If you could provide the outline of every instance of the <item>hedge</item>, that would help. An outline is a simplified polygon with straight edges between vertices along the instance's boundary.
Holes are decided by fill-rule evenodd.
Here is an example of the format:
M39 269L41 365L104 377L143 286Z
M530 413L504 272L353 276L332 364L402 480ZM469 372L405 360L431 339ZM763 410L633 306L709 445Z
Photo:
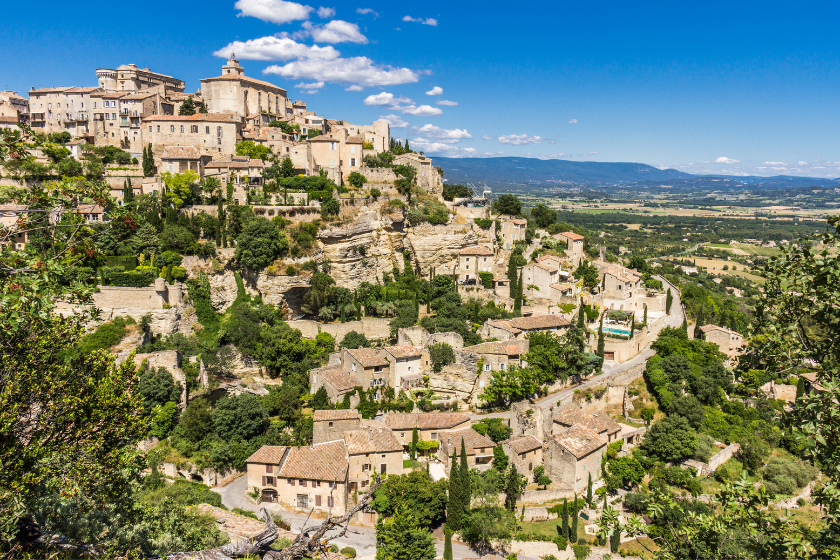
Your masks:
M478 273L481 280L483 287L487 289L492 289L494 276L493 273L489 272L482 271Z
M117 273L110 276L110 285L114 286L129 287L145 287L149 286L154 282L158 275L155 270L143 270L139 271L133 271Z

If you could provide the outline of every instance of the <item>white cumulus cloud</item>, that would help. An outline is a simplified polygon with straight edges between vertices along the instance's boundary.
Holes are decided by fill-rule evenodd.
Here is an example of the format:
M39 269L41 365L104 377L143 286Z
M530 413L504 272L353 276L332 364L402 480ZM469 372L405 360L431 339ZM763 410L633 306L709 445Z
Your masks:
M378 120L382 120L388 122L391 128L405 128L409 126L408 122L398 115L391 114L389 115L384 115L380 116Z
M358 85L352 85L346 88L345 87L345 91L349 91L358 92L365 90L362 86Z
M235 41L213 53L216 57L227 58L234 52L239 59L264 61L283 60L289 60L298 58L321 59L337 59L341 53L331 46L321 47L316 45L310 46L299 43L289 38L283 37L268 36L243 42Z
M409 22L413 22L420 23L425 25L436 26L438 25L438 21L433 18L425 18L427 19L419 18L415 18L407 15L402 18L402 21Z
M443 93L443 89L442 88L438 86L434 86L431 90L428 91L424 94L431 96L441 95Z
M458 142L463 139L468 139L473 138L466 129L445 129L431 124L427 124L416 129L419 134L426 138L430 138L439 142L453 144Z
M334 20L322 25L316 25L309 22L304 22L302 26L302 30L294 34L293 37L298 37L311 36L315 41L327 43L335 43L348 42L360 44L365 44L369 41L360 31L357 24L341 20Z
M323 7L318 7L317 14L320 18L325 19L335 16L336 12L335 8Z
M355 84L366 87L396 85L417 82L419 78L416 72L408 68L398 68L390 66L377 65L370 59L366 57L352 57L327 60L310 58L292 61L284 65L271 65L262 72L269 74L273 74L286 78L295 80L299 79L332 82Z
M769 161L764 162L765 165L776 166L787 166L787 164L783 162Z
M483 135L482 138L482 140L493 140L494 138L488 135Z
M306 20L313 9L312 7L293 2L282 0L238 0L233 7L241 12L237 16L255 17L263 21L279 24L283 24L298 20Z
M439 100L435 103L438 105L445 106L457 106L458 104L457 102L449 100Z
M305 89L309 90L318 89L324 87L324 82L303 83L303 82L294 86L295 88L300 89Z
M438 116L442 114L442 110L438 108L427 105L423 105L417 106L413 104L408 106L400 108L401 112L417 116Z
M478 154L477 150L473 148L467 148L419 137L411 140L411 148L414 150L432 154L437 154L450 157L463 157L474 156Z
M716 158L715 163L732 164L738 163L741 161L723 156Z
M541 143L543 140L542 136L523 134L518 135L512 134L514 135L504 135L498 137L498 141L503 144L519 145L536 144Z
M576 124L578 123L577 119L572 119L567 122L570 124Z
M362 15L365 15L372 14L375 18L379 16L377 12L370 8L357 8L356 12Z
M364 101L364 104L368 106L389 106L393 107L398 105L401 103L412 103L411 99L400 96L395 98L394 94L387 92L379 92L381 93L369 95Z

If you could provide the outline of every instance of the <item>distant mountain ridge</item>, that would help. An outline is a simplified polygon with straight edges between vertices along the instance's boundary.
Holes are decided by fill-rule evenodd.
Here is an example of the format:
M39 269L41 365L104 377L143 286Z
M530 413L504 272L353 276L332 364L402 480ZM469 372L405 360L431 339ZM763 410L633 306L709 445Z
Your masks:
M840 180L789 176L762 177L754 176L717 176L695 175L672 169L660 169L646 164L626 162L585 162L564 160L517 157L475 158L455 158L433 157L434 164L444 167L446 181L453 183L479 183L498 188L513 187L538 187L587 185L591 186L626 185L637 184L647 186L663 185L690 188L789 188L809 186L840 186Z

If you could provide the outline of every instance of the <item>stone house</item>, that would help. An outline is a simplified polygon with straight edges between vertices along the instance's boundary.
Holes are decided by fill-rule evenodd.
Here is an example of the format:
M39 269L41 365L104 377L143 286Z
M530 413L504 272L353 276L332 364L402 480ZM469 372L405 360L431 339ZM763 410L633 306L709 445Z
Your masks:
M344 432L360 429L361 423L361 417L358 411L354 409L338 409L336 410L318 410L314 411L313 422L313 443L322 443L344 439Z
M562 270L562 262L560 258L552 255L544 255L538 258L536 262L531 262L522 268L522 277L525 293L528 297L535 298L551 298L553 289L561 290L563 289L553 287L563 282L568 282L571 276L569 272Z
M20 121L18 117L13 115L7 116L0 115L0 128L5 129L19 129Z
M413 167L416 171L416 184L428 192L433 193L442 190L442 185L441 178L431 159L427 156L415 153L405 153L395 157L393 161L394 165L407 165Z
M377 389L375 397L378 401L382 389L387 385L390 377L390 362L377 350L366 348L358 349L342 349L340 362L344 370L356 377L357 385L366 390L373 388Z
M621 431L621 426L615 421L605 414L600 412L591 413L587 413L573 406L570 406L563 409L553 416L553 425L552 432L556 434L563 432L576 425L582 425L605 439L608 444L618 439Z
M292 113L292 106L288 99L286 90L268 82L245 76L244 69L232 55L222 68L222 74L216 77L200 79L202 97L210 113L228 114L243 119L251 115L265 115L269 121L282 119Z
M500 443L506 455L512 464L516 466L517 471L530 479L535 467L543 464L543 446L542 442L532 435L526 435L505 440Z
M20 96L14 91L0 91L0 117L14 117L17 122L22 121L26 122L29 118L29 103L27 99Z
M543 449L543 458L546 474L552 481L554 488L570 491L580 492L587 487L589 474L596 481L599 477L602 457L606 451L607 439L581 424L576 424L549 438Z
M525 240L525 231L527 227L527 220L523 218L517 218L508 216L500 218L501 226L500 231L502 247L506 250L510 250L516 242Z
M525 339L503 341L487 342L468 347L466 350L479 355L478 362L481 371L478 372L477 389L480 393L488 383L493 371L504 371L512 365L522 367L526 365L523 359L529 348L529 341Z
M394 433L398 441L402 444L406 452L412 440L413 429L417 427L419 439L425 441L439 441L439 437L444 433L470 427L470 417L468 413L444 413L433 412L429 413L389 413L384 421Z
M731 360L742 354L745 343L741 334L726 328L709 324L700 327L706 341L717 345L720 351L724 354Z
M261 159L245 156L229 155L214 160L204 165L205 177L216 177L222 185L222 192L226 194L226 185L233 184L234 189L233 198L240 204L247 204L247 191L251 188L261 187L263 183L262 173L265 166Z
M348 500L348 457L345 442L341 440L304 447L264 446L246 460L246 464L249 488L256 489L260 495L262 501L277 502L294 508L341 514L346 511Z
M641 278L637 273L617 264L612 264L604 270L601 280L601 289L605 298L617 300L626 300L631 299L642 285Z
M364 137L357 135L349 136L346 129L340 129L330 133L311 138L307 141L315 165L326 170L329 178L340 184L354 171L358 172L362 165Z
M395 346L389 346L382 349L383 356L390 364L390 385L396 389L400 388L406 391L423 386L423 381L421 373L421 350L412 345L399 345Z
M99 87L107 91L139 91L162 86L167 89L179 92L183 92L185 84L182 80L163 74L152 71L148 68L138 68L136 64L119 65L116 69L96 69Z
M583 258L584 254L584 241L585 237L570 231L555 234L554 238L567 243L566 254L574 267L578 266Z
M74 137L88 136L90 131L89 124L89 115L92 107L91 96L102 89L95 87L62 87L33 89L29 90L30 123L34 130L48 134L67 131ZM115 105L114 115L118 112Z
M483 338L495 338L501 340L524 339L528 332L554 332L559 336L562 330L570 327L570 321L558 315L534 315L534 316L500 320L488 320L477 332Z
M18 220L23 217L29 206L10 203L8 204L0 204L0 240L11 230L16 229ZM24 249L28 239L28 233L17 233L6 240L12 247L13 249L20 250Z
M382 475L401 475L403 471L403 446L399 443L390 429L386 428L367 427L344 432L343 437L347 449L349 465L349 492L360 491L365 492L374 473Z
M475 468L484 471L492 466L493 450L496 445L492 440L480 434L473 429L469 427L467 428L444 432L439 435L440 444L436 455L443 463L448 473L450 468L452 455L457 454L459 458L463 440L469 469Z
M202 152L211 152L229 154L235 153L235 144L241 139L243 126L242 121L239 117L229 114L198 113L189 116L173 115L152 115L143 118L143 143L150 143L162 152L162 146L170 145L191 146Z
M345 371L341 365L329 365L323 367L310 370L310 384L312 392L316 392L323 386L327 392L330 402L335 403L343 401L345 394L350 392L355 389L358 385L356 377ZM351 406L357 406L359 397L354 395L351 399Z
M89 223L104 223L108 221L106 210L102 206L95 204L81 204L74 209L74 213L78 213Z
M201 177L205 177L205 166L211 161L212 157L208 154L201 154L195 147L189 146L165 146L161 158L160 172L182 173L188 170L195 172Z
M472 279L479 279L478 272L493 272L494 258L494 254L493 250L483 245L478 245L470 247L465 247L459 251L458 261L457 278L460 281Z

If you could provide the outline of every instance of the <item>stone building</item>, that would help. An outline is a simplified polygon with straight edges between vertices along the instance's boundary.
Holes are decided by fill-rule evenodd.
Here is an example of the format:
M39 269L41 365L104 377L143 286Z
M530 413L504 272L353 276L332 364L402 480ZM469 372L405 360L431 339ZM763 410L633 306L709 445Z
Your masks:
M505 440L500 443L511 464L515 466L518 472L530 479L535 467L543 464L543 446L542 442L532 435L527 435Z
M34 130L48 134L67 131L74 137L88 136L89 132L89 116L92 108L91 95L101 91L98 87L67 87L62 86L55 88L32 88L29 92L30 123Z
M575 407L571 406L563 409L554 415L552 432L556 434L561 433L570 428L576 425L582 425L604 438L609 443L619 439L619 435L621 431L621 426L611 418L602 412L587 413Z
M506 250L511 250L516 241L525 241L525 231L527 228L527 219L504 216L500 218L501 226L500 231L502 247Z
M559 336L563 330L570 326L570 321L558 315L536 315L534 316L500 320L488 320L477 332L483 338L495 338L501 340L524 339L528 332L554 332Z
M394 165L408 165L412 167L416 170L416 184L427 192L432 193L436 193L442 191L442 183L441 178L431 159L427 156L415 153L405 153L395 157L393 161Z
M419 439L425 441L439 441L440 434L470 427L470 416L466 413L389 413L385 419L387 425L394 432L397 439L403 446L405 451L408 451L408 447L412 440L413 429L417 427Z
M262 501L275 502L299 509L343 514L347 508L349 488L348 479L348 457L345 442L341 440L304 447L264 446L246 460L246 464L249 488L254 488L260 493Z
M0 94L0 117L13 117L17 119L17 122L27 122L29 119L29 103L27 99L20 96L15 91L2 91Z
M350 173L360 171L364 154L363 143L363 137L358 135L350 136L347 129L339 129L335 131L308 139L308 143L313 161L317 169L324 169L330 179L339 184L346 180Z
M20 120L17 116L13 116L0 116L0 128L5 129L20 129Z
M247 156L240 156L232 155L220 157L204 165L204 177L216 177L222 185L222 192L226 195L227 185L232 184L234 188L233 197L239 204L247 204L247 193L249 189L263 187L262 173L265 166L263 161L258 158L251 158Z
M521 269L525 295L531 298L551 298L553 289L562 291L561 287L554 287L562 283L569 283L571 273L562 269L562 260L558 257L551 255L542 255L534 262L529 263Z
M292 107L286 96L286 90L268 82L245 76L244 69L232 55L222 69L222 74L216 77L200 79L202 97L210 113L234 115L243 119L252 115L264 115L268 121L284 119L287 115L292 113Z
M600 475L601 459L608 443L606 439L580 423L550 437L544 447L543 454L545 473L551 480L554 488L577 492L584 490L588 483L588 477L592 476L593 481L598 479Z
M203 178L205 175L205 166L211 161L212 157L207 154L201 154L195 147L189 146L165 146L161 158L160 172L178 173L182 173L189 170L194 172Z
M310 385L313 393L324 387L331 403L335 403L342 402L345 394L349 393L355 389L357 385L357 378L344 370L343 366L339 365L328 365L323 367L310 370ZM351 399L351 406L357 405L359 399L358 395L354 395Z
M496 445L492 440L468 427L461 429L444 432L439 435L440 444L436 455L444 465L448 473L451 466L451 460L454 453L459 457L463 441L468 465L470 469L474 468L483 471L488 469L492 466L493 450Z
M361 425L361 417L358 411L354 409L339 409L335 410L318 410L314 411L313 422L313 443L321 443L340 440L344 438L344 431L358 430Z
M138 68L136 64L123 64L114 69L95 69L100 88L107 91L141 91L159 86L179 92L183 92L185 85L183 81L174 77L152 71L148 68Z
M421 372L421 358L422 354L419 348L409 345L398 345L383 348L384 357L390 364L391 375L390 376L390 385L395 388L400 388L406 391L413 389L422 387L423 383Z
M170 115L151 115L142 119L144 128L142 141L146 144L151 143L158 154L162 153L163 147L167 145L190 146L202 152L231 154L235 153L235 146L242 136L242 122L240 118L229 114L198 113L190 116Z
M745 342L741 334L726 328L710 324L701 326L700 328L706 341L717 345L720 351L724 354L731 360L743 354Z
M584 241L585 237L570 231L555 234L553 237L561 241L565 241L567 243L566 254L571 262L572 266L577 267L584 258Z
M459 251L458 260L458 269L456 270L457 280L461 281L473 279L479 279L478 272L493 272L494 258L494 254L493 250L483 245L478 245L470 247L465 247Z
M477 372L478 378L476 385L476 390L479 394L488 383L493 371L504 371L513 365L523 368L526 364L523 358L529 348L529 341L525 339L503 341L487 342L468 347L465 350L479 355L477 367L482 371Z
M374 474L387 475L401 475L403 470L403 446L399 443L390 429L379 427L366 427L344 432L343 437L347 449L349 465L349 492L360 491L365 492Z
M19 250L24 249L28 239L28 233L10 233L17 230L17 223L24 216L29 206L13 203L0 204L0 239L2 239L14 249ZM5 238L6 234L10 237Z
M390 376L390 364L381 353L373 349L365 348L357 349L342 349L341 362L345 370L355 376L358 385L365 390L376 387L377 391L374 398L378 400L381 392L388 383Z

